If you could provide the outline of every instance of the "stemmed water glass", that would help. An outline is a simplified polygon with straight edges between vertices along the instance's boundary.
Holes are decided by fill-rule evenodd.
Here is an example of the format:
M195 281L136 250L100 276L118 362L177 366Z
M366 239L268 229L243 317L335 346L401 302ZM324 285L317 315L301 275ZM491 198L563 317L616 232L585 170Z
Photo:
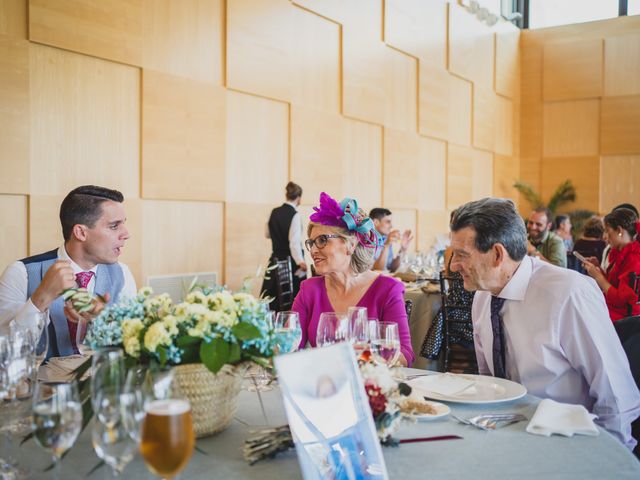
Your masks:
M187 465L192 455L195 444L195 437L193 428L190 403L182 393L172 370L161 370L154 372L149 371L150 379L147 383L150 389L145 393L147 400L145 406L146 414L142 422L140 452L148 468L155 474L164 479L171 479L178 475Z
M377 363L384 364L390 367L394 366L398 360L401 353L400 346L400 342L397 323L391 322L378 322L378 338L371 341L371 349L374 359Z
M348 340L348 317L343 313L329 312L325 312L320 315L317 331L316 341L317 347L323 347Z
M83 318L77 323L76 336L76 345L79 353L83 355L91 355L93 351L91 346L87 340L87 334L91 325L91 321Z
M73 446L82 428L82 409L76 384L74 380L70 383L48 382L41 382L36 385L33 400L33 428L36 441L40 446L50 451L54 465L54 478L58 478L60 457Z
M92 357L91 396L92 406L98 420L110 428L113 428L120 420L119 398L123 391L125 380L124 354L120 348L109 347L97 349Z
M274 325L274 332L278 349L278 353L288 353L298 350L302 337L302 330L300 324L299 316L298 312L292 311L283 311L277 313Z
M272 386L270 384L273 379L267 369L259 365L253 365L248 371L244 379L250 379L250 383L243 387L248 391L253 392L263 392L272 390ZM274 330L275 318L275 311L269 310L265 316L265 326L267 330L272 331Z
M93 423L92 430L92 444L97 455L110 467L114 477L119 476L130 461L132 460L138 445L130 436L124 414L115 423L108 425L96 419Z
M356 353L356 357L359 358L368 349L369 343L368 320L366 307L349 307L348 312L349 326L348 339L353 348Z

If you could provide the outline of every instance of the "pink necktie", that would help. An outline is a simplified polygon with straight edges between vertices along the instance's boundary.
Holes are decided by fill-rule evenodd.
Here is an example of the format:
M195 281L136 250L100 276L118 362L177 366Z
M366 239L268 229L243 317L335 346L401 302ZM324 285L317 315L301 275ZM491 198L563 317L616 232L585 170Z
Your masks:
M81 288L86 288L95 273L91 271L85 272L84 271L76 274L76 281L77 285ZM76 339L77 330L78 324L67 319L69 332L72 347L75 353L79 353L77 348Z

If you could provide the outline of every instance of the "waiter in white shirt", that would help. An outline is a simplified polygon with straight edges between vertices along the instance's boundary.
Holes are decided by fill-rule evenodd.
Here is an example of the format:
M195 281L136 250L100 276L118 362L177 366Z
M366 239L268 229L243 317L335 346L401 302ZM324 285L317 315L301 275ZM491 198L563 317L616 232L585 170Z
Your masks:
M486 198L465 204L457 210L451 224L452 270L461 272L466 290L476 291L472 311L475 347L480 374L491 374L523 384L531 394L565 403L580 404L599 417L597 422L632 450L637 442L631 437L631 424L640 414L640 394L631 374L628 361L609 318L604 298L594 281L587 276L526 256L526 232L523 221L510 200Z

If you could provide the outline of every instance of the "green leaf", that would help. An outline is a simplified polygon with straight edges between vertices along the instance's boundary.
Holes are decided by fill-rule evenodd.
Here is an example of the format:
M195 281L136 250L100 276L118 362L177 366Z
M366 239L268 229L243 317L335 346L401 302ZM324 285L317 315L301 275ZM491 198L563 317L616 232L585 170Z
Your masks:
M246 340L250 340L261 337L260 330L255 326L248 323L241 322L236 325L232 328L232 332L238 339L246 341Z
M534 209L540 207L544 206L542 199L539 194L535 191L531 185L521 182L516 182L513 186L531 205Z
M230 346L230 350L228 363L233 364L239 362L241 359L241 352L240 345L237 343L231 343Z
M200 346L200 358L205 366L214 373L216 373L227 363L229 363L230 353L230 344L221 338L216 338L209 342L202 342Z
M191 345L186 347L182 348L181 364L200 363L200 355L199 344Z
M198 337L193 337L188 335L184 335L177 338L176 343L177 346L181 348L189 347L195 345L200 344L198 343L202 342L202 338Z
M166 365L167 359L168 361L167 351L165 347L163 346L158 346L157 348L157 352L159 356L159 360L161 365L162 366Z
M576 193L575 188L570 180L565 180L556 190L549 201L548 206L549 210L554 214L560 206L566 203L570 202L575 201L576 197Z

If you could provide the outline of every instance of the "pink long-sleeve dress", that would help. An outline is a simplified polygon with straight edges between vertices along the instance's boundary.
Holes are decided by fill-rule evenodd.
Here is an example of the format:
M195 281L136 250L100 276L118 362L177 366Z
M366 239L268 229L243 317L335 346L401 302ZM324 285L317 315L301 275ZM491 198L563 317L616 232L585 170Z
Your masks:
M391 277L380 275L374 281L359 301L356 306L366 307L370 318L376 318L381 321L394 322L398 324L398 329L401 345L401 350L410 367L414 359L414 355L411 343L410 332L404 302L404 287L402 283ZM322 312L335 312L327 294L324 277L313 277L302 282L300 290L294 301L292 310L299 312L302 334L301 349L309 342L312 347L316 347L316 337L319 318Z

